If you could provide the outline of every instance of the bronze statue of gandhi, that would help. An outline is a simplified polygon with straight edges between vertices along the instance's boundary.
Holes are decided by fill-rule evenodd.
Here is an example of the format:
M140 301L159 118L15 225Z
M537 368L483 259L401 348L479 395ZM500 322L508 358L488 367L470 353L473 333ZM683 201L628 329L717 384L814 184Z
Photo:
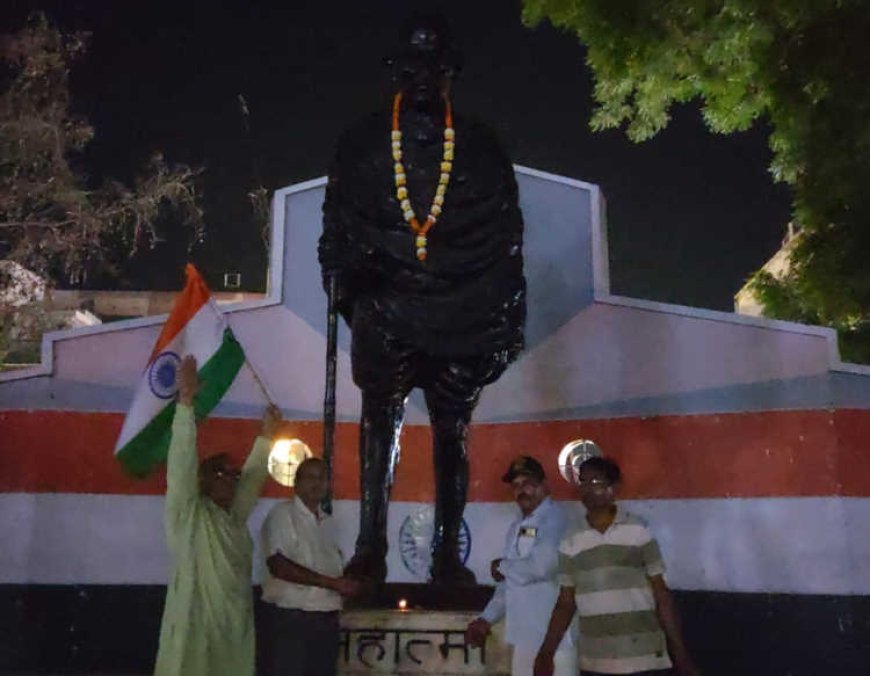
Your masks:
M362 395L359 450L361 497L359 536L346 574L381 581L386 578L387 510L398 457L406 397L414 387L422 389L432 425L435 478L435 532L432 544L432 582L474 585L474 576L461 562L458 541L467 496L469 463L466 447L467 430L483 387L495 381L522 350L526 292L522 258L523 225L513 168L494 133L480 122L452 113L450 93L460 63L446 22L438 16L416 15L403 27L401 45L391 60L396 88L392 103L348 128L341 136L329 174L319 255L325 287L334 284L336 306L352 331L352 376Z

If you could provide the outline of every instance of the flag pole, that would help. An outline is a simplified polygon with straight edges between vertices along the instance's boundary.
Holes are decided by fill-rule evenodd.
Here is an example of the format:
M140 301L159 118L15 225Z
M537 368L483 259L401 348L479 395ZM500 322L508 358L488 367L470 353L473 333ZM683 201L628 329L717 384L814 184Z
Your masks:
M278 407L273 396L272 396L261 377L259 376L256 368L246 354L245 361L249 368L257 385L258 385L267 401L268 404Z

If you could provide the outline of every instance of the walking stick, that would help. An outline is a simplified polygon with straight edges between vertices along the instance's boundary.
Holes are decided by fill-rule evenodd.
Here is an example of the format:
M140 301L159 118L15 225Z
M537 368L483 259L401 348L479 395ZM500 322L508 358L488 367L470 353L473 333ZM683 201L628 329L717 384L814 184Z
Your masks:
M327 477L327 492L322 504L323 510L328 514L332 514L333 476L333 461L336 413L335 409L336 401L335 387L336 383L337 323L337 279L335 275L329 275L327 283L327 325L326 348L326 379L324 395L323 416L323 459L326 465Z

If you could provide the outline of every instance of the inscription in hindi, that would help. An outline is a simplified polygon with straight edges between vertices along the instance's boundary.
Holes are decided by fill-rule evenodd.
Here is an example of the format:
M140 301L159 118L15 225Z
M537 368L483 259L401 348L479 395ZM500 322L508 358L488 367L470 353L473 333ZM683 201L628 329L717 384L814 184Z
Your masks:
M341 633L340 666L352 670L363 668L374 671L401 668L402 673L433 673L432 668L441 668L437 673L451 673L462 674L484 673L481 668L486 668L486 647L474 648L466 645L463 631L456 629L384 629L362 628L343 629Z
M343 675L382 674L436 674L440 676L507 675L509 670L506 648L494 638L481 648L467 646L464 639L464 629L473 612L443 612L363 610L343 612L338 667L338 672Z

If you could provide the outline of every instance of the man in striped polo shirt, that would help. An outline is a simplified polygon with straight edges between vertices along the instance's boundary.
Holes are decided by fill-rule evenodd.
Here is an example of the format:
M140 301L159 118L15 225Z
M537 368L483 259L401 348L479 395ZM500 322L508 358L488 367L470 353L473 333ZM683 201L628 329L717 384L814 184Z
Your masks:
M657 544L642 519L625 511L615 503L615 491L621 479L620 468L608 458L592 457L582 464L579 471L580 498L587 510L585 521L563 537L559 547L559 572L560 594L552 613L547 633L535 663L535 676L546 676L552 673L552 655L573 614L578 610L581 634L580 663L583 676L606 674L673 674L672 666L680 676L695 676L700 673L694 665L685 647L673 598L663 578L665 567Z

